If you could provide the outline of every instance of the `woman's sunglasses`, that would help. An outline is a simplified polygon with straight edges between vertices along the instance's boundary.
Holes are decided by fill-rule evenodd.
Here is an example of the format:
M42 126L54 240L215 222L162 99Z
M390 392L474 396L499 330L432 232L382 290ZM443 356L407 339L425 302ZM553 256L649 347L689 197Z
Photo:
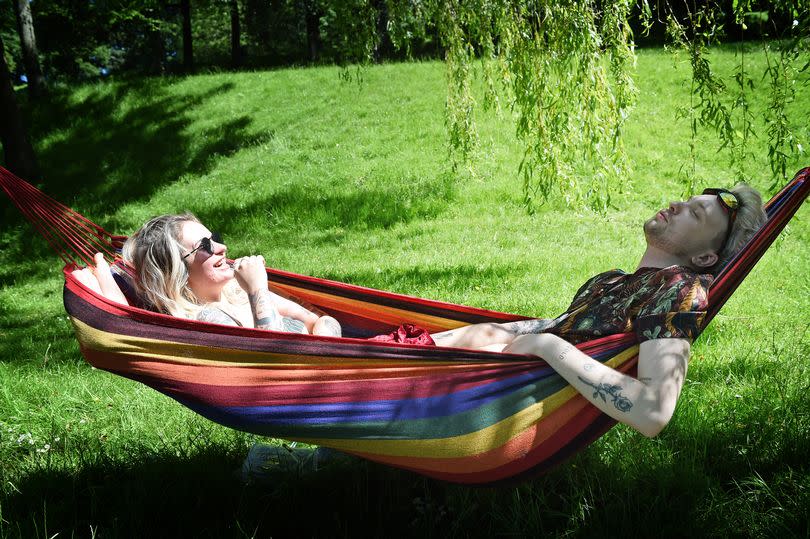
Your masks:
M217 232L212 232L211 237L202 238L197 246L188 253L182 257L183 260L195 253L198 250L202 250L210 255L214 254L212 243L212 241L216 243L222 243L222 239L221 235Z
M729 214L729 220L726 235L719 251L722 253L730 236L740 203L738 198L733 192L720 188L708 188L703 191L703 194L716 195L722 208Z

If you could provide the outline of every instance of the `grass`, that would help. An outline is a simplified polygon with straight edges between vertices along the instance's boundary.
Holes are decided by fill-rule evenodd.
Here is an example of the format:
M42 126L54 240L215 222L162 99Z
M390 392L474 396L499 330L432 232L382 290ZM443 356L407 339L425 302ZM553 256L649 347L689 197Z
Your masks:
M0 467L0 537L133 536L538 536L807 536L810 532L810 374L808 208L803 208L695 345L684 392L672 423L654 440L619 425L580 455L541 478L509 487L473 489L443 484L372 464L359 464L301 477L282 474L270 487L243 487L232 476L255 437L212 424L148 388L84 364L61 304L61 271L56 259L7 201L0 201ZM360 86L340 82L336 67L124 81L73 88L29 109L46 192L112 230L128 234L155 213L190 210L225 235L231 254L263 253L270 265L292 271L431 298L541 316L559 313L586 277L612 267L634 268L644 246L639 224L682 192L678 170L688 158L688 124L675 118L675 106L688 101L687 66L660 50L641 50L638 65L639 103L625 131L634 171L605 217L552 200L531 217L522 209L517 166L521 155L507 113L479 113L481 148L475 174L453 174L445 156L443 66L434 62L369 67ZM699 134L697 170L705 185L734 183L734 173L709 132ZM766 190L770 183L762 123L746 170L754 186ZM810 98L804 85L790 111L807 141ZM729 70L735 58L732 49L712 53L721 69ZM761 119L766 94L760 84L754 97L756 117ZM760 64L764 58L752 52L747 61ZM791 162L793 171L809 163Z

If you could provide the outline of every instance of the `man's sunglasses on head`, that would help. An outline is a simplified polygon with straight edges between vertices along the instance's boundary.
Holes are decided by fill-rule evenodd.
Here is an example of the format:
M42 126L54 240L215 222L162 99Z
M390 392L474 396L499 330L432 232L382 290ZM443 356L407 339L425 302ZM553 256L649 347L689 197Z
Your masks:
M717 196L721 206L728 215L729 219L727 232L719 251L720 253L724 250L729 238L740 204L738 197L732 192L728 190L720 188L706 188L702 194L714 195Z

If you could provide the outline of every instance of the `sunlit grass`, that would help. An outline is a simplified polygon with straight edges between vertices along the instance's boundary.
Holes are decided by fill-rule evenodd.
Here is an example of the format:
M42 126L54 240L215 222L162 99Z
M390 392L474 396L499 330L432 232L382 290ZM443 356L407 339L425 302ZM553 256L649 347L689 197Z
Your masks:
M98 371L84 363L61 304L61 269L56 259L6 202L0 242L0 537L45 535L344 536L371 535L631 535L647 529L660 536L710 535L805 536L808 532L810 434L808 216L804 207L695 345L684 393L673 421L657 439L650 439L618 426L582 454L543 478L514 487L475 489L447 486L381 467L360 465L303 478L285 477L266 489L244 489L230 476L255 438L208 422L145 386ZM153 214L190 210L225 235L231 255L263 253L270 265L292 271L431 298L538 316L559 314L586 277L615 266L633 270L643 248L640 223L682 192L680 170L689 157L687 124L676 118L676 107L688 102L687 67L660 50L639 52L639 103L625 130L634 171L606 216L553 199L530 217L523 209L517 167L521 154L507 112L479 114L481 145L475 173L453 173L445 155L443 67L437 63L384 65L365 70L362 85L340 83L337 67L131 81L76 88L33 110L33 133L45 178L43 189L111 230L128 234ZM734 184L736 174L710 132L699 133L696 165L702 186ZM755 187L766 189L770 184L763 124L744 169ZM792 106L807 141L810 99L805 91ZM713 54L723 69L731 69L733 50ZM758 119L764 98L756 94Z

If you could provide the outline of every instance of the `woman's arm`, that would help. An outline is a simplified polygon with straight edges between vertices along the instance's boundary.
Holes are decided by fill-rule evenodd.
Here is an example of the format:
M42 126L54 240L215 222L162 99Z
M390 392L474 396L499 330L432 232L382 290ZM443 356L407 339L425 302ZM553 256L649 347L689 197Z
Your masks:
M305 329L296 325L300 322L310 334L341 337L341 326L335 319L329 316L320 316L306 309L300 305L277 294L270 292L267 287L267 278L263 256L251 256L238 259L234 265L234 270L238 283L247 293L256 328L298 332L299 328Z
M305 324L309 332L312 333L315 324L319 318L319 316L300 305L290 300L272 292L267 291L281 315L299 320Z
M685 339L658 339L645 341L640 345L638 369L638 379L623 374L595 360L558 336L551 334L518 336L503 352L538 355L542 358L587 399L612 418L629 425L648 437L656 436L667 424L671 418L685 378L691 342Z
M235 278L242 289L247 293L254 322L254 327L259 329L282 330L282 318L268 289L263 257L259 255L240 258L235 261L233 267Z

